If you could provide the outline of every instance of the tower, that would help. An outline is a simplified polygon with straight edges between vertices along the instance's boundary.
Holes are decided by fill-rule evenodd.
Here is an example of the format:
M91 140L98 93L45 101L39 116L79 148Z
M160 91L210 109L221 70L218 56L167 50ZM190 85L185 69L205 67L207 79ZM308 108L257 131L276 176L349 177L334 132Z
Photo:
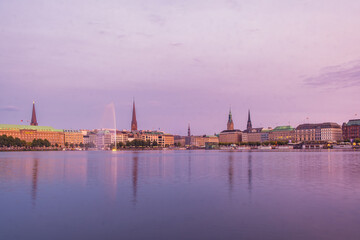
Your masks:
M251 130L252 128L252 126L250 114L250 110L248 110L248 117L247 126L247 130Z
M33 105L32 114L31 121L30 125L34 126L38 126L36 115L35 107L35 103L33 100Z
M227 130L234 130L234 123L233 123L231 110L230 108L229 114L227 126Z
M188 137L190 137L191 136L190 125L189 123L188 125Z
M133 109L132 116L131 127L131 131L137 131L137 126L136 113L135 106L135 102L133 99Z

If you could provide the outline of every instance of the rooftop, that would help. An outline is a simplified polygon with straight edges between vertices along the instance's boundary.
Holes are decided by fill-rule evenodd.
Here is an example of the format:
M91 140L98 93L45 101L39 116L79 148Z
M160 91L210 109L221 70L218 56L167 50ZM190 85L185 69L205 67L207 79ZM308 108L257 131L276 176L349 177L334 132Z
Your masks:
M60 129L54 129L53 127L47 126L38 126L24 125L6 124L0 124L0 130L30 130L45 131L62 132L64 131Z
M353 120L349 120L347 124L345 125L350 126L360 125L360 119L351 119Z
M274 128L273 131L292 131L296 129L290 126L278 126Z

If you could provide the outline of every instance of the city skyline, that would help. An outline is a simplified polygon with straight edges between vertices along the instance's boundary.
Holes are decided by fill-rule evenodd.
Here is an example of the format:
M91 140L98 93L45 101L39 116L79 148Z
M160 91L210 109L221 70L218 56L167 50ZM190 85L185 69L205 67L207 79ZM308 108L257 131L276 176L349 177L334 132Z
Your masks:
M350 119L359 118L354 114L360 114L353 104L359 101L360 73L359 47L360 34L353 30L360 27L357 10L360 6L359 1L349 1L345 4L341 1L293 2L279 1L275 4L258 1L245 2L231 1L199 1L195 3L178 1L168 3L158 0L153 2L108 1L104 3L95 1L49 2L34 1L30 3L15 1L1 3L0 18L2 25L0 51L0 123L16 124L29 118L29 102L36 100L39 123L65 129L96 128L100 126L101 117L107 104L114 103L119 128L128 128L131 117L130 99L135 95L140 129L159 129L176 134L186 135L186 125L191 122L193 134L220 132L225 128L228 108L231 104L235 128L246 129L246 111L251 108L253 127L272 127L289 124L294 126L306 122L336 122L340 124Z

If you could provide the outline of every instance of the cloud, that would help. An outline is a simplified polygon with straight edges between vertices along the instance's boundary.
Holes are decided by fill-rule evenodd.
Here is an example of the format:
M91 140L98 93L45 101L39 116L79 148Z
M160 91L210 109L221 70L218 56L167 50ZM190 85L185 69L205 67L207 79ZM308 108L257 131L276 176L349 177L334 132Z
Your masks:
M340 65L330 66L323 68L321 72L318 76L309 77L304 80L306 85L323 87L327 87L346 88L351 87L360 86L360 60L356 60L358 61L354 61Z
M11 105L7 106L0 107L0 111L4 111L13 112L18 111L21 109L15 106L9 106Z

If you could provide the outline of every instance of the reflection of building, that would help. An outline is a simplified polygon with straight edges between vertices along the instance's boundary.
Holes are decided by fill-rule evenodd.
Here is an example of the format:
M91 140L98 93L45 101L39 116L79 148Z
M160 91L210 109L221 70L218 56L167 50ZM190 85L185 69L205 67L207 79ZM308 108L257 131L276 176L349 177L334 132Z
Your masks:
M31 142L35 139L46 139L53 145L57 144L60 146L64 146L64 135L63 130L55 129L53 127L43 126L36 126L20 125L4 124L0 124L0 135L4 135L11 136L15 138L17 137L18 138L27 142Z
M219 135L219 142L222 143L237 143L241 142L242 138L242 134L240 130L236 129L234 129L234 124L233 122L231 110L230 110L228 118L227 129L227 130L222 131Z
M83 133L81 131L77 130L64 130L64 139L65 143L79 145L81 143L83 143Z
M360 138L360 119L352 119L354 120L349 120L348 123L343 123L342 128L343 133L343 137L345 140L349 140L353 139Z
M342 140L342 130L340 126L336 123L331 123L327 122L329 123L313 124L303 124L299 125L296 129L296 141L301 142L322 141L337 141Z
M269 140L272 141L285 141L289 142L289 141L293 142L296 140L296 136L295 129L290 126L278 126L269 133Z

